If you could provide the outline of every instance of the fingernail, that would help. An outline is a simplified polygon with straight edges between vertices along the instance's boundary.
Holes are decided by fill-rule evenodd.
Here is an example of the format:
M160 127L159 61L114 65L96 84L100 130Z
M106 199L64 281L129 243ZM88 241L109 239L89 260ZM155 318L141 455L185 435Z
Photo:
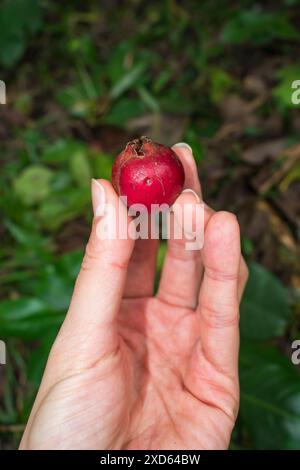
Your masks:
M92 186L91 191L92 189L92 203L93 207L94 217L99 217L103 215L104 213L105 199L105 190L103 185L97 180L93 178L91 186Z
M200 200L200 199L199 195L193 190L189 188L185 189L181 192L184 193L190 193L194 195L198 203L202 202Z
M181 201L180 206L173 206L173 210L176 221L179 226L182 229L185 236L188 239L194 238L199 228L199 222L201 225L201 219L200 215L203 210L203 204L199 196L195 191L190 188L182 190L182 193L191 194L193 197L194 201L189 200L189 202Z
M193 151L190 145L184 142L178 142L180 143L176 143L173 147L174 148L184 148L188 149L192 154L193 152Z

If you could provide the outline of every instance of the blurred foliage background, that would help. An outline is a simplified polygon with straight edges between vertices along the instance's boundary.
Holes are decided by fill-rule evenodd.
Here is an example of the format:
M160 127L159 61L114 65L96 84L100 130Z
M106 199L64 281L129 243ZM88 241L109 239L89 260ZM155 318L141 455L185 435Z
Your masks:
M260 1L209 0L197 1L162 0L100 1L3 0L0 5L0 78L7 84L7 104L0 106L0 237L0 338L7 342L7 365L0 368L0 447L16 448L39 383L50 347L66 312L88 234L91 214L89 185L91 176L109 178L113 158L130 138L145 134L167 145L186 140L194 149L206 201L216 209L226 209L236 213L241 224L243 252L250 267L250 278L241 309L241 351L240 358L241 408L231 445L231 449L300 449L300 371L291 361L293 339L300 339L300 267L299 244L300 202L300 107L291 103L291 82L300 78L300 0ZM162 244L158 264L160 269L166 247Z

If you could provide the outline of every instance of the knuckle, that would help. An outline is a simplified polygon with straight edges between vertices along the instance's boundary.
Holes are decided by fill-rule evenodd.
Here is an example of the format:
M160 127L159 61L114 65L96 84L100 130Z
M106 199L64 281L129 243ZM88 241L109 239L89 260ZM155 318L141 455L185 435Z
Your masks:
M93 268L97 262L99 262L101 256L102 250L98 243L97 244L93 237L91 237L86 246L85 252L82 263L81 269L85 271L85 270L89 270Z
M235 214L231 212L227 211L220 211L215 214L221 219L222 217L223 221L229 224L234 224L239 225L238 220Z
M201 305L201 316L205 324L210 328L223 328L227 327L238 326L239 322L239 310L237 306L231 307L221 307L217 309L211 306L207 305Z
M232 281L235 282L238 280L238 274L235 272L231 272L231 273L223 271L223 270L206 266L205 271L206 276L212 280L215 281L220 282L224 282L224 283Z

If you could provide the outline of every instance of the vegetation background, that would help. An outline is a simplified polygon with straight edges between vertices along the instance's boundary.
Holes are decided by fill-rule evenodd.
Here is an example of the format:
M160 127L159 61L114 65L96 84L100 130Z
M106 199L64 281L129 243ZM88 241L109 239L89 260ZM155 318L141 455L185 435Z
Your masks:
M250 267L250 278L241 309L241 353L240 358L241 408L231 445L231 449L300 449L300 371L291 361L293 339L300 339L300 256L299 252L300 218L300 107L291 103L291 82L300 78L300 1L158 0L100 1L3 0L0 5L0 78L7 83L7 105L0 105L0 237L0 338L7 342L7 365L0 368L0 448L16 448L40 380L50 347L66 312L91 222L90 182L91 176L109 178L113 158L130 138L145 134L167 145L186 140L194 149L206 201L216 209L225 209L236 213L241 224L243 252ZM166 247L162 243L158 265L159 272Z

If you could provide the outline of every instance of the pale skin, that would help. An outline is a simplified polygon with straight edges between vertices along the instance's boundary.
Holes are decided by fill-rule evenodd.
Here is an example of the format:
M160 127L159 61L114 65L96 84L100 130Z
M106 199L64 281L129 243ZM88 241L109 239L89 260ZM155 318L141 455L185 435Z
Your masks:
M215 212L206 205L204 248L197 251L186 251L185 240L170 240L157 293L153 293L158 240L100 240L96 233L97 225L103 216L99 214L104 199L114 205L118 205L118 197L109 182L101 180L92 184L92 197L95 216L87 248L66 318L52 348L41 385L20 445L23 449L227 449L238 410L239 399L238 366L239 334L238 329L239 305L248 274L246 265L241 255L239 226L235 216L227 212ZM202 194L193 157L186 145L176 145L174 149L184 165L186 176L185 187L193 190L201 200ZM199 200L193 192L184 192L176 202L180 204L187 202L198 205ZM124 205L119 224L125 223L128 216Z

